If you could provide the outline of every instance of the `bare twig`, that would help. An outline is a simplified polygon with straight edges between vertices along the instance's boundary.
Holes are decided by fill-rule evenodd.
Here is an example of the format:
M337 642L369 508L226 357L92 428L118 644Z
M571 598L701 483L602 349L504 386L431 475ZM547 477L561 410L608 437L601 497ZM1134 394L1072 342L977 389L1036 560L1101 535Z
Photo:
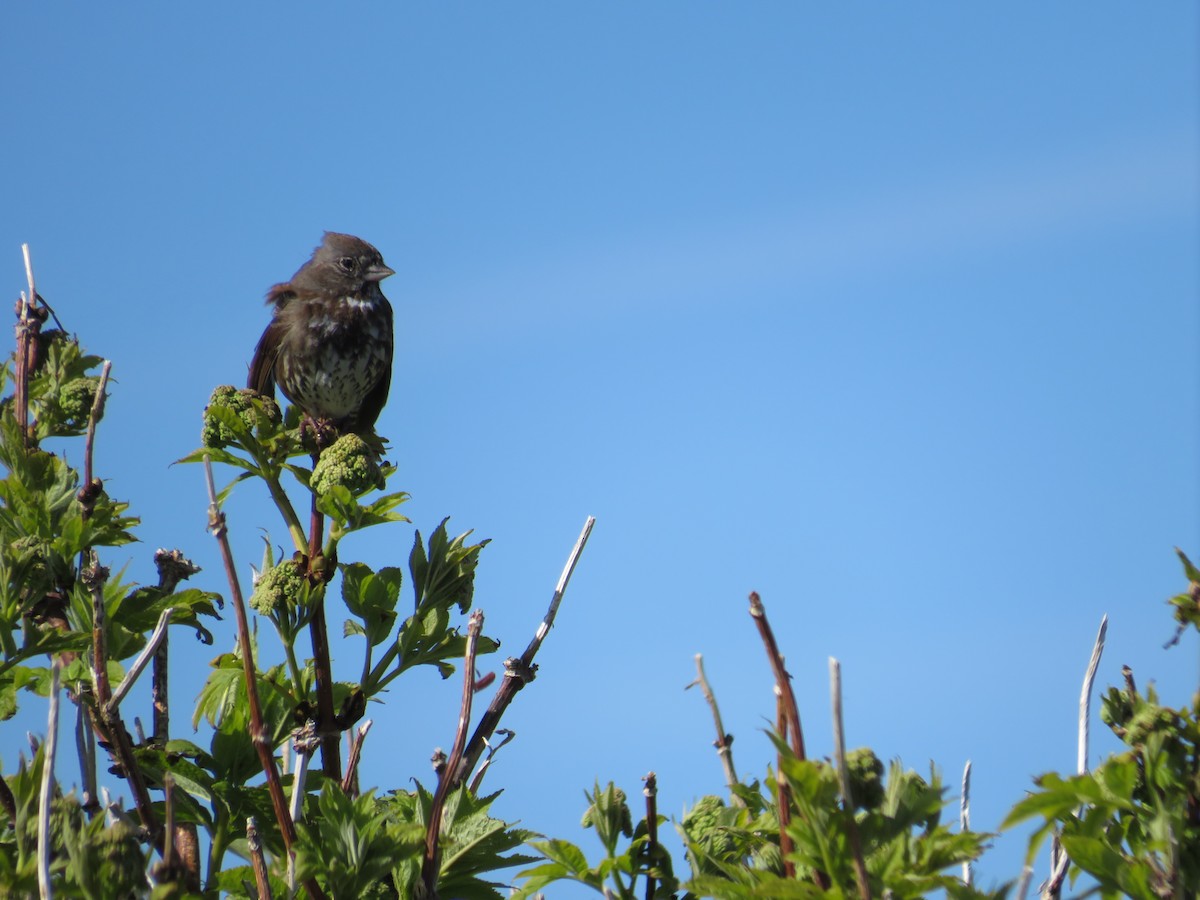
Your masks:
M779 842L786 876L790 879L794 879L796 875L795 864L791 857L794 850L794 843L790 833L791 815L791 790L783 771L784 756L782 749L777 753L776 766L777 800L779 827ZM776 702L776 729L782 741L786 743L788 739L789 722L781 692L777 684L775 688Z
M145 780L135 758L133 743L116 707L112 702L112 692L107 670L107 631L104 589L109 573L98 561L94 552L89 551L92 563L80 571L80 580L91 595L93 616L92 685L95 702L93 713L93 726L98 727L110 745L110 752L116 759L129 786L142 824L149 832L153 841L157 842L159 825Z
M705 673L702 654L695 654L695 661L698 675L696 680L686 687L690 688L695 685L699 686L712 713L717 734L717 738L713 743L718 753L725 774L727 787L731 789L731 802L738 806L744 806L745 802L733 789L739 782L734 765L731 748L733 741L733 736L725 731L716 699Z
M85 703L76 702L76 713L75 739L81 774L83 794L83 805L90 819L100 810L97 783L95 748L95 733L89 725Z
M644 793L646 800L647 841L646 852L650 857L652 864L658 848L657 831L657 784L656 775L652 770L644 779ZM645 900L653 900L655 892L656 881L652 874L647 873Z
M169 738L169 700L168 683L169 635L165 631L154 654L152 675L153 737L163 743ZM160 548L153 557L159 572L159 589L165 595L172 595L180 582L199 572L201 568L184 556L180 549L168 550Z
M290 815L264 722L259 698L247 616L227 533L226 520L218 505L210 460L206 454L204 462L209 499L208 528L218 542L234 605L250 715L251 737L262 766L276 819L286 848L290 852L296 838L295 826ZM313 898L324 898L325 894L311 878L304 885Z
M749 594L750 614L754 620L764 644L775 677L777 690L782 701L794 755L801 760L806 759L804 740L797 703L791 685L791 677L787 671L772 630L766 616L765 609L757 592Z
M834 754L852 854L859 895L863 900L870 900L871 894L859 835L854 813L855 807L851 792L845 745L840 663L832 656L829 661L833 721Z
M23 443L26 448L30 447L33 436L29 423L29 382L37 362L37 336L47 316L46 311L39 306L29 246L26 242L22 247L29 290L28 296L23 295L17 304L16 342L17 346L14 369L14 408Z
M1107 615L1103 615L1084 677L1080 697L1078 723L1077 764L1077 774L1085 774L1088 770L1088 754L1091 698L1095 677L1105 644L1107 625ZM1070 858L1062 848L1057 834L1052 841L1051 860L1051 874L1042 891L1043 898L1058 898L1070 864ZM1082 806L1078 812L1082 814Z
M1022 872L1017 884L1015 894L1017 900L1025 900L1031 880L1032 880L1033 870L1029 864L1023 867Z
M174 776L168 772L163 779L165 824L162 859L163 870L169 874L174 864L173 856L174 848L175 815L174 802Z
M254 817L248 817L246 825L247 842L256 883L257 892L259 900L272 900L268 874L256 821Z
M81 514L84 519L90 518L95 502L103 488L102 482L95 478L93 464L96 427L103 415L106 397L106 390L111 368L111 361L105 360L102 369L99 382L89 415L85 444L84 465L84 486L79 490L78 498L82 507Z
M166 637L167 629L175 607L168 607L161 613L157 623L147 643L112 696L110 703L113 708L117 708L156 653L160 642Z
M960 832L970 832L970 797L971 763L969 759L965 764L962 781L960 804ZM963 864L963 871L962 878L964 885L970 886L972 882L972 865L970 860L965 860Z
M350 752L346 770L342 782L343 791L352 797L358 795L357 782L357 769L360 761L362 748L366 737L374 722L368 719L360 725L354 738Z
M450 792L456 785L454 775L459 770L466 744L470 721L474 687L475 657L484 619L482 611L477 609L469 616L463 667L464 676L459 718L453 746L449 758L439 773L438 785L433 798L427 826L424 858L422 868L422 881L427 897L435 897L437 878L440 866L440 854L439 839L444 807Z
M34 271L32 265L30 246L28 243L22 243L22 249L23 259L26 272L28 288L29 290L28 297L30 302L36 302L37 295Z
M311 720L294 736L292 741L296 751L296 768L294 776L291 799L290 812L293 822L301 821L303 812L302 806L305 790L308 768L311 756L319 744L319 740L315 733L315 723Z
M50 837L51 805L54 782L54 772L58 729L60 689L60 669L57 659L52 664L47 733L42 760L43 766L39 797L37 831L37 863L39 890L42 900L49 900L52 896L50 877L50 858L51 854Z
M588 516L558 581L548 609L533 638L520 657L504 660L505 677L471 737L458 768L451 773L451 782L456 785L463 783L477 763L507 708L521 689L537 675L533 660L553 624L570 579L595 523L595 517Z
M580 556L589 538L596 519L590 515L586 520L580 535L561 574L547 612L534 637L522 655L521 660L526 667L531 666L534 657L552 627L567 586Z
M200 858L200 847L195 822L179 822L174 829L174 845L178 858L177 869L187 890L194 894L199 893L201 881Z
M508 729L497 728L494 734L502 736L502 740L494 744L487 741L487 754L476 770L471 782L470 789L472 793L477 793L481 784L483 777L496 754L501 748L516 737L516 732Z
M1102 618L1085 675L1080 698L1077 767L1078 774L1085 774L1088 770L1088 753L1090 718L1090 703L1095 678L1104 648L1107 628L1107 615L1105 614Z

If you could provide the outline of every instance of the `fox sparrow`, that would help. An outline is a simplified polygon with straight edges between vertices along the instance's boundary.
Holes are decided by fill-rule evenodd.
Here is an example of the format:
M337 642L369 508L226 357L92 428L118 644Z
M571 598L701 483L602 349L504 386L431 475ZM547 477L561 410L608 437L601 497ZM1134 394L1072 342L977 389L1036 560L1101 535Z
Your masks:
M248 387L271 396L277 383L284 396L312 418L328 420L340 429L360 432L371 431L389 393L393 352L393 312L378 283L393 273L376 248L354 236L327 231L320 246L288 282L271 287L266 301L273 306L273 317L259 341L250 368Z

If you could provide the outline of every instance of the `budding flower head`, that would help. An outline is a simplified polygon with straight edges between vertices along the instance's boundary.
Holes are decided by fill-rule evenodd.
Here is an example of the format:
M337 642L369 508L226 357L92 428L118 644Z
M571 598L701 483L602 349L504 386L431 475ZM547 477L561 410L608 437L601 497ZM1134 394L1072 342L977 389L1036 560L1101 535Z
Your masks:
M324 495L335 486L346 487L354 497L363 494L370 490L384 487L384 479L382 471L376 460L374 452L359 435L351 433L342 436L322 452L312 472L310 486L317 495Z
M237 389L230 385L223 385L215 388L205 409L202 436L203 447L218 448L237 443L238 437L214 411L221 409L230 411L239 418L248 430L253 431L259 423L259 412L263 413L271 423L279 424L282 420L280 410L274 399L249 389Z
M252 608L264 616L268 616L275 612L283 613L296 608L302 601L307 584L302 566L294 560L284 560L277 565L265 570L260 576L249 601Z
M866 809L875 809L882 803L884 796L884 788L882 780L884 765L870 748L858 748L847 752L847 768L852 798L857 806Z
M63 385L58 395L58 405L64 417L64 424L81 429L87 422L92 409L99 384L99 377L86 376L72 379Z

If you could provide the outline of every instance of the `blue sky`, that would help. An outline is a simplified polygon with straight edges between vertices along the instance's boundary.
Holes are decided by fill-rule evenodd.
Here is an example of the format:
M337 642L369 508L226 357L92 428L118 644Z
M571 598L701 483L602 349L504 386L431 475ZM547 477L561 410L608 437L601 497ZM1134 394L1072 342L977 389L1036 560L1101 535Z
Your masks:
M702 651L744 774L762 774L770 755L762 730L773 710L770 674L745 606L749 589L761 592L793 673L811 750L830 752L827 657L843 661L848 740L923 770L934 759L952 782L974 760L974 824L993 828L1038 772L1072 766L1079 683L1101 615L1111 619L1098 685L1118 682L1123 662L1182 705L1195 687L1197 640L1163 652L1172 627L1163 600L1184 587L1172 546L1200 555L1197 507L1198 15L1192 4L658 4L229 4L5 9L0 256L11 296L24 286L19 244L32 243L40 288L92 351L113 358L116 382L96 458L111 490L143 516L143 546L110 561L149 581L154 547L181 546L207 568L202 585L221 590L198 468L168 466L198 443L200 411L213 385L240 381L267 315L262 294L297 268L326 229L354 232L375 244L398 274L384 283L397 315L397 356L390 403L381 418L415 524L427 533L442 517L493 542L483 553L476 598L505 654L524 648L586 515L599 519L533 684L504 722L519 732L489 777L504 814L538 831L593 844L578 828L585 787L612 778L634 795L647 771L659 773L660 809L671 814L722 785L706 707L686 686ZM452 737L459 685L420 675L393 691L366 746L365 782L403 788ZM262 495L240 489L228 508L243 571L260 556L260 527L284 537ZM343 550L380 566L407 557L410 530L367 535ZM979 868L984 882L1016 876L1024 839L1005 835ZM0 753L7 769L42 709L0 726ZM175 675L177 722L193 698L186 678ZM180 665L201 671L212 651L187 647Z

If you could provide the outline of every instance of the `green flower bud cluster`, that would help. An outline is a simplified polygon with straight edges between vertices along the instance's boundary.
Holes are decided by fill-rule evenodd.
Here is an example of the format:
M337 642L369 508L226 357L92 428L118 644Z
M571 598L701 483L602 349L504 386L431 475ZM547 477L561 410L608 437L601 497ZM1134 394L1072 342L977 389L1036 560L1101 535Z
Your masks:
M269 616L275 613L285 613L296 608L300 603L307 585L303 567L294 560L284 560L277 565L264 571L259 578L249 601L252 608L264 616Z
M868 810L878 808L884 797L884 787L882 779L884 765L870 748L858 748L848 752L846 756L847 772L849 777L851 796L856 806Z
M214 389L204 413L202 436L202 445L209 448L221 448L237 442L237 436L213 414L216 409L226 409L232 411L252 432L259 423L258 414L259 409L273 424L280 424L282 418L278 405L274 399L249 389L238 389L230 385L222 385Z
M99 378L87 376L72 379L63 385L57 399L57 404L63 416L63 424L73 428L83 428L87 423L95 400L96 392L99 386Z
M1125 742L1131 746L1143 744L1155 732L1175 733L1180 729L1180 717L1174 709L1159 706L1147 703L1137 710L1128 725L1127 733L1124 738Z
M372 490L383 488L385 483L383 474L372 450L361 437L355 434L345 434L322 452L312 472L310 486L317 495L325 495L335 486L346 487L354 497Z
M727 808L722 798L712 795L702 797L683 817L682 826L690 841L700 844L711 855L722 858L736 849L736 844L728 829L720 826L727 824Z

